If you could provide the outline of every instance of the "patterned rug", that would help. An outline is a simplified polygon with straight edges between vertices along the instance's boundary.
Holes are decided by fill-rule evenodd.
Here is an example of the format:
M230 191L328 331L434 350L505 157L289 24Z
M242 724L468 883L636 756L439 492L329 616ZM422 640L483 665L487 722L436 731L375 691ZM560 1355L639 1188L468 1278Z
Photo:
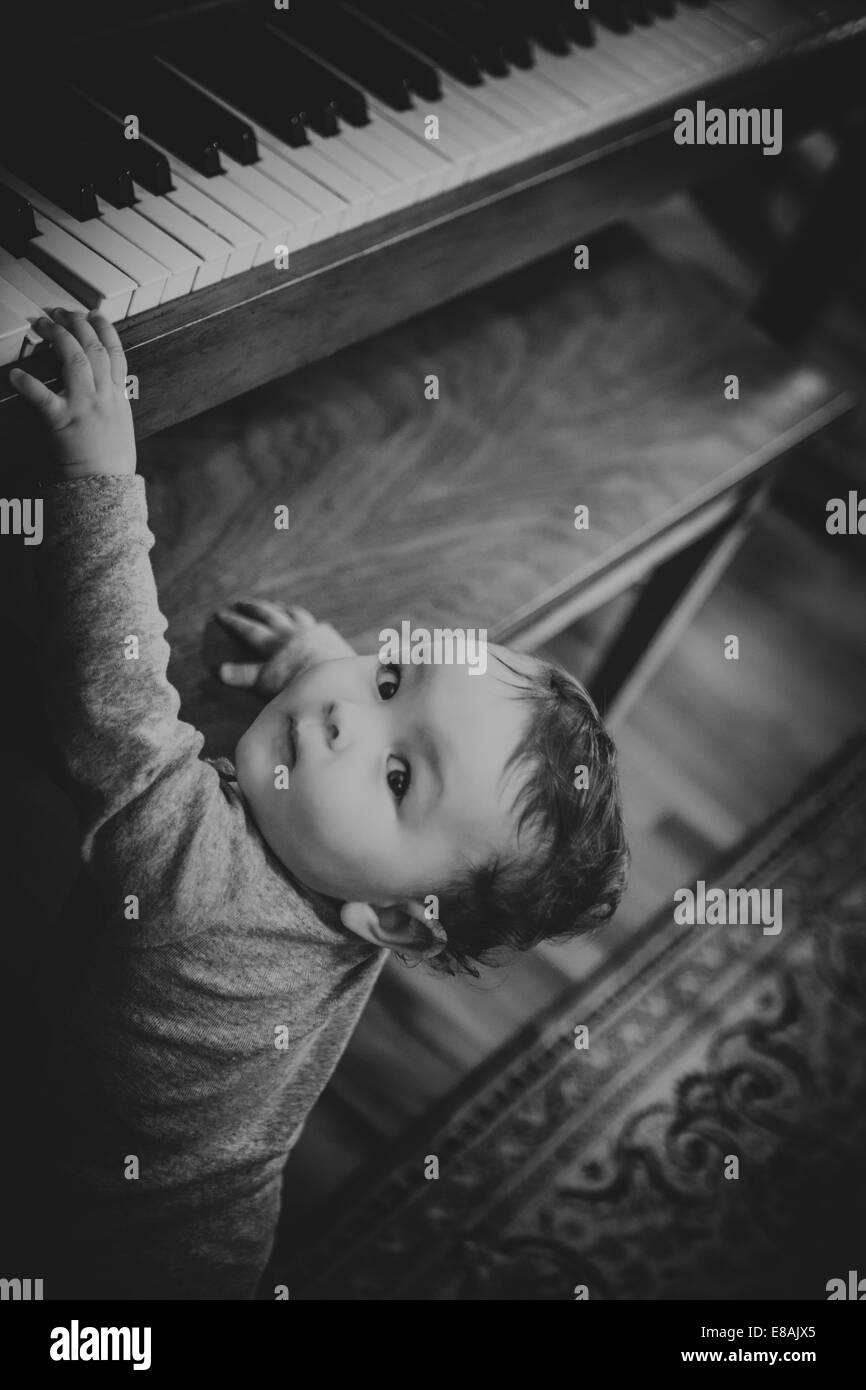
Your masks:
M827 1299L827 1281L866 1267L866 741L858 739L733 859L706 872L706 886L782 889L783 925L778 935L764 934L761 925L676 925L669 907L615 960L539 1019L404 1143L387 1171L368 1172L346 1192L325 1229L290 1263L278 1259L273 1277L289 1284L291 1298L352 1300ZM588 1047L577 1047L580 1024L588 1028Z

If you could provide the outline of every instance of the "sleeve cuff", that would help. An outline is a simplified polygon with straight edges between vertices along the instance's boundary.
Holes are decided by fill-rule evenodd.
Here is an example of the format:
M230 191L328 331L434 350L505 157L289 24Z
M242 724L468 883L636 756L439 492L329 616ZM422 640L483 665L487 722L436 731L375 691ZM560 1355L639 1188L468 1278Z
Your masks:
M145 484L142 475L137 474L95 474L76 479L51 479L43 483L43 496L46 507L56 523L63 523L70 519L84 515L98 515L116 507L128 499L133 502L139 499L143 504L145 497Z

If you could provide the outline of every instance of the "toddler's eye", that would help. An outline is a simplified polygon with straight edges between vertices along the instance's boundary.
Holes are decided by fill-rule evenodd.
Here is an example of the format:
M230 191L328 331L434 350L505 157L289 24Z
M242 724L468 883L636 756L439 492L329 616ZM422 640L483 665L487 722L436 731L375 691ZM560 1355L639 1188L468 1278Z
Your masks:
M380 695L383 700L391 699L400 687L402 676L401 666L390 663L381 667L376 678Z
M408 766L403 759L391 754L388 760L389 765L386 772L386 779L388 786L398 803L404 799L409 789L411 774ZM399 766L392 768L389 764L393 761Z

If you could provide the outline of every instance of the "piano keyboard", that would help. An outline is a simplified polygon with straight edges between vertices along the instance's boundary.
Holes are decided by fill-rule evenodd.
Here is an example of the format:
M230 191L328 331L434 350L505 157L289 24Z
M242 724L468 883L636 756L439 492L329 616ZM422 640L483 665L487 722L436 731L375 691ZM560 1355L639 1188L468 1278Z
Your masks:
M569 0L458 0L430 5L421 0L358 0L357 4L300 0L279 11L268 1L257 14L218 9L118 39L102 38L65 57L62 76L39 85L39 121L21 119L20 94L6 99L6 129L20 134L0 171L0 364L15 361L39 343L30 321L52 306L99 310L117 322L274 260L278 246L292 253L603 129L619 118L700 93L703 85L769 62L861 16L854 0L821 4L790 0L591 0L590 12L576 11ZM123 123L132 115L140 122L140 139L126 140ZM425 134L435 116L439 138Z

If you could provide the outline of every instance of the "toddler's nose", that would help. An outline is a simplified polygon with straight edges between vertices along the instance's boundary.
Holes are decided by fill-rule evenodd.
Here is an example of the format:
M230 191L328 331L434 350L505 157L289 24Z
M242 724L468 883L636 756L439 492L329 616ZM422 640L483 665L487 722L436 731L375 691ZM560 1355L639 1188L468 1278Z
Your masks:
M337 751L343 751L351 747L356 738L362 736L368 727L368 714L355 702L339 700L324 705L322 711L325 737L329 747Z

